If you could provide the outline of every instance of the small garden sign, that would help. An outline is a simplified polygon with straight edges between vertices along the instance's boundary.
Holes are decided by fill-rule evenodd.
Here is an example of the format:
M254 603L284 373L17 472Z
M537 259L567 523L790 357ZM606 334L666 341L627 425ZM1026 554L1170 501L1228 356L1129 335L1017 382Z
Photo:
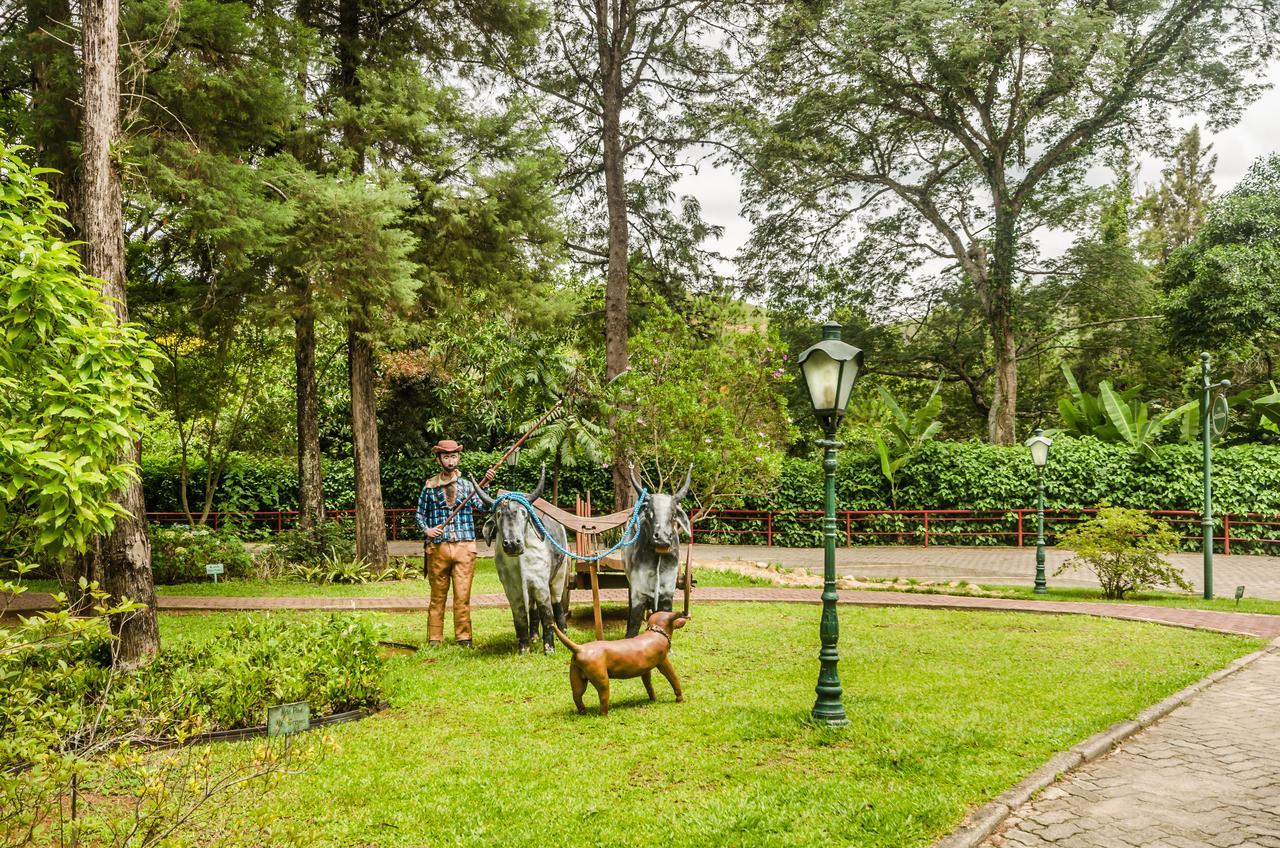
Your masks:
M304 701L278 705L267 708L267 733L269 737L288 735L304 731L310 728L310 708L308 703Z

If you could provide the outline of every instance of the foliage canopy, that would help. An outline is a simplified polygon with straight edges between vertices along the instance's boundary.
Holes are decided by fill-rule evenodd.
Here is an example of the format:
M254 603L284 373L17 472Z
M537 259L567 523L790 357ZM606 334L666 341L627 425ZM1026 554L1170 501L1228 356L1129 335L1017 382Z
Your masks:
M136 439L155 392L156 348L136 326L117 326L112 307L101 298L100 282L85 275L72 244L63 240L59 232L67 225L38 168L30 168L15 149L0 144L0 321L0 475L0 559L23 561L38 555L53 557L84 549L89 537L108 534L124 509L110 499L136 473L132 464L122 460Z

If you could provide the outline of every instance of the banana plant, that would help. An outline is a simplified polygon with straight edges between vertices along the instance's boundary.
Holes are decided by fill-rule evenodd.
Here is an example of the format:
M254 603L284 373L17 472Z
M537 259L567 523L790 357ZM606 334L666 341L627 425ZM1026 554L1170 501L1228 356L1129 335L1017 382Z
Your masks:
M1126 444L1148 458L1155 457L1155 443L1173 421L1179 424L1179 442L1189 442L1197 438L1199 401L1191 401L1172 410L1152 416L1146 405L1137 398L1140 386L1119 392L1106 380L1099 383L1097 396L1091 395L1080 388L1069 368L1064 363L1062 370L1072 396L1060 398L1059 407L1065 431L1073 434L1093 436L1105 442Z
M1275 383L1270 382L1271 394L1253 400L1252 405L1261 417L1261 426L1272 432L1280 432L1280 390L1277 390Z
M873 434L874 441L880 461L882 474L889 483L893 508L897 509L897 496L900 471L925 442L933 439L942 428L942 424L937 420L941 412L942 402L939 392L940 384L935 384L933 391L924 405L910 414L904 411L894 396L882 387L877 387L881 402L888 413L887 419L883 421Z
M1181 435L1185 436L1189 426L1195 422L1199 408L1199 401L1190 401L1176 408L1150 417L1146 405L1136 399L1126 401L1113 389L1108 381L1102 381L1099 385L1099 396L1108 421L1109 430L1114 432L1116 438L1108 439L1100 433L1105 440L1125 443L1147 458L1156 458L1155 444L1169 422L1181 420L1182 426Z
M1118 441L1118 434L1109 431L1110 423L1100 397L1089 394L1081 389L1068 366L1064 362L1061 367L1072 397L1060 397L1058 404L1064 426L1062 430L1073 435L1096 436L1107 441ZM1127 403L1135 398L1140 388L1136 387L1119 394L1120 398Z

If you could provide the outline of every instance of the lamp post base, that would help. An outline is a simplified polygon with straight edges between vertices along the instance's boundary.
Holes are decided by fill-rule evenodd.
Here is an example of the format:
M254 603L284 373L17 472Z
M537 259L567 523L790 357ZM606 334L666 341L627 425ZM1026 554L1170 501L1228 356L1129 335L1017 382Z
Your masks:
M845 727L851 725L839 701L834 706L825 704L816 705L811 712L811 720L816 724L828 727Z

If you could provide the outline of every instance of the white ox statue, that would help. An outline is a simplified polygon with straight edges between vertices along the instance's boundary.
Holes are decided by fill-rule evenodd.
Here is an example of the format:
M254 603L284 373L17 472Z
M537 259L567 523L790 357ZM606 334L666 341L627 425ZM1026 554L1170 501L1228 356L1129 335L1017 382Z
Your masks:
M527 653L532 639L536 639L541 631L544 654L554 653L555 636L551 625L553 621L563 630L567 629L567 611L560 602L569 572L567 557L558 551L532 520L524 506L511 500L502 500L483 528L484 540L494 546L495 564L511 609L520 654ZM566 532L562 524L541 516L543 526L562 548L567 548ZM538 484L526 497L530 504L541 495L545 484L545 466ZM495 501L477 487L477 495L492 509Z
M629 586L629 615L626 637L635 637L651 612L671 611L679 566L680 532L691 535L690 518L680 504L690 490L692 467L683 484L674 494L651 493L640 512L638 537L635 543L624 548L623 562ZM638 496L643 488L631 468L630 480Z

